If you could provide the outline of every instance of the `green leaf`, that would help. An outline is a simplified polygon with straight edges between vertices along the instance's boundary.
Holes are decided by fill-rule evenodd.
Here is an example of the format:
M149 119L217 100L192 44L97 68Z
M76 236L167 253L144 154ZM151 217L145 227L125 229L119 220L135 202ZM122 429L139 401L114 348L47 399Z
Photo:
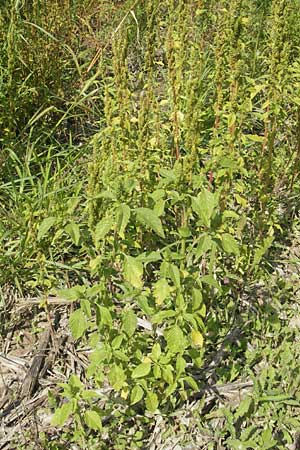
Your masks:
M196 311L200 309L203 304L203 300L202 293L200 289L193 288L192 291L192 298L193 302L192 303L192 307L193 311Z
M100 318L101 322L102 325L106 325L109 327L113 326L112 325L112 317L110 312L108 308L103 306L98 306L100 314Z
M161 355L161 347L159 343L155 343L152 348L151 354L151 358L152 360L157 362L159 359Z
M157 410L158 406L158 398L156 394L151 392L148 392L145 402L147 410L150 412L154 413Z
M163 215L164 214L165 202L164 200L160 199L155 204L153 210L155 214L159 217Z
M173 353L178 353L182 352L185 348L186 346L186 342L185 338L181 329L178 325L174 325L174 326L167 331L166 331L164 335L167 342L168 349Z
M132 389L130 397L130 404L133 405L137 403L143 398L144 392L141 386L137 385Z
M117 209L116 211L116 215L117 229L119 235L123 240L125 237L124 232L129 221L131 213L130 207L129 206L125 204L121 204Z
M124 384L126 380L126 375L122 367L119 366L115 364L111 367L108 377L109 381L114 389L118 391L120 391L124 385Z
M261 450L268 450L275 447L273 446L276 446L277 442L274 438L273 440L272 430L269 428L264 429L261 436Z
M155 324L159 324L161 323L166 319L173 317L177 314L176 313L174 310L167 310L165 311L161 311L153 316L151 320L152 323Z
M188 376L184 378L184 379L194 391L198 391L199 389L199 387L197 383L194 378L190 377L192 376Z
M206 227L210 227L211 218L218 203L218 195L211 192L204 188L201 193L196 197L192 197L192 208L195 213L199 216L203 223Z
M100 241L104 239L111 229L114 223L114 219L111 217L106 217L108 218L103 218L102 220L98 222L97 226L96 224L94 239L95 237L95 244L97 245Z
M249 396L248 396L242 400L234 416L236 420L237 419L250 416L249 415L249 411L251 413L252 408L253 410L254 403L253 399Z
M155 299L157 305L161 305L164 301L164 300L170 296L171 291L167 281L164 277L155 283L153 292Z
M87 426L91 429L97 431L101 431L102 429L102 419L100 414L94 410L86 410L84 414L84 420Z
M128 337L134 336L133 335L137 327L137 317L135 313L131 310L129 310L124 313L122 321L123 322L122 326L122 330L127 334Z
M49 218L45 218L41 223L39 227L37 238L38 241L40 241L48 232L51 228L56 222L57 219L54 217L47 217Z
M173 384L173 373L172 366L168 365L169 366L164 367L162 371L162 376L165 381L170 385Z
M57 408L52 418L51 423L54 426L62 426L67 420L73 411L73 407L74 403L73 401L69 401L71 402L64 403L61 407Z
M145 362L147 363L142 363L137 366L132 372L132 378L134 379L138 378L142 378L146 376L150 373L151 369L151 363L149 362Z
M72 221L67 225L65 226L65 230L67 234L71 237L71 239L74 244L74 245L78 246L80 239L80 230L78 225L73 221Z
M221 238L222 246L225 252L230 254L231 253L232 253L237 256L239 255L239 246L237 242L231 234L227 233L223 234L222 234Z
M176 287L179 288L181 287L180 277L180 273L178 267L174 264L169 264L169 271L168 269L169 275L170 277Z
M217 282L213 276L214 275L205 275L200 278L201 282L202 282L211 286L219 290L220 290L220 286L218 282Z
M78 339L83 336L88 327L88 323L86 318L84 314L81 309L79 309L71 313L69 320L69 324L71 331L72 335L74 339Z
M63 298L67 300L74 301L82 298L86 290L86 287L82 285L76 285L71 288L67 289L62 289L58 291L58 295Z
M143 274L143 265L141 261L136 258L127 255L124 264L124 277L126 281L127 281L133 286L138 289L141 289L143 286L142 278Z
M197 247L195 251L195 257L196 257L195 261L196 261L204 254L211 249L212 245L212 241L211 237L207 234L203 234L199 239Z
M203 335L197 330L193 329L191 333L191 339L194 346L199 347L203 347L204 339L203 340Z
M161 221L159 217L152 209L146 208L137 208L136 211L137 220L143 225L149 228L161 237L163 238L165 237Z
M184 372L185 372L186 365L186 361L185 360L182 356L178 355L176 361L176 376L178 377Z

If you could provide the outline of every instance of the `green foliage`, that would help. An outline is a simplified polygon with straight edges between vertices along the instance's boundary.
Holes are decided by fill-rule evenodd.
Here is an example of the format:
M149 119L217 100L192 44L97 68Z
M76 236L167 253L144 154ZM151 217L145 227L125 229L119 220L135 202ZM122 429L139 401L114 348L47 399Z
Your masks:
M272 286L276 306L254 296L259 286L273 279L280 246L290 235L299 188L300 132L299 6L296 0L264 1L217 0L197 2L193 0L105 1L5 2L0 11L0 80L1 210L0 240L3 251L0 257L1 286L16 285L23 293L55 293L75 304L68 321L74 342L90 346L89 363L80 380L74 373L61 387L60 396L55 402L52 425L61 429L67 438L85 448L143 448L158 416L176 421L176 410L195 394L204 392L208 383L226 384L251 375L254 390L234 405L203 408L196 420L205 432L217 434L204 448L281 448L292 443L291 426L299 427L295 412L299 401L292 378L300 379L289 346L293 338L288 326L281 325L280 293ZM241 331L236 343L227 338L234 327ZM221 360L215 352L221 342Z

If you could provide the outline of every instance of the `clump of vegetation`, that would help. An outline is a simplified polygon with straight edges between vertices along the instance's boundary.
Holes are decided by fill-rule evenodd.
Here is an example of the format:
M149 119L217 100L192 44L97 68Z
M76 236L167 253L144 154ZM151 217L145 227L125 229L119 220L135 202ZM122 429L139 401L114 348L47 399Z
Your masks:
M190 430L197 424L203 435L196 448L253 449L289 448L300 426L296 412L300 405L296 389L298 351L293 342L299 331L289 326L297 291L290 275L278 276L278 261L299 228L295 208L298 189L300 142L299 84L300 12L297 0L234 1L156 0L125 2L15 2L7 1L0 14L2 51L0 58L3 103L0 114L2 156L2 224L0 229L3 252L0 258L3 288L15 285L23 294L47 295L56 293L77 305L69 317L69 327L75 343L89 347L89 364L80 378L75 372L62 384L58 398L50 397L54 412L51 424L63 431L55 444L47 447L47 436L39 436L43 448L59 448L65 437L84 448L146 448L153 439L157 417L164 421L165 441L178 425L176 416L186 403L200 398L192 415ZM215 399L208 405L204 397L210 385L217 389L246 381L251 388L238 402L219 407ZM178 431L184 445L190 428L182 426ZM288 252L286 267L293 263Z

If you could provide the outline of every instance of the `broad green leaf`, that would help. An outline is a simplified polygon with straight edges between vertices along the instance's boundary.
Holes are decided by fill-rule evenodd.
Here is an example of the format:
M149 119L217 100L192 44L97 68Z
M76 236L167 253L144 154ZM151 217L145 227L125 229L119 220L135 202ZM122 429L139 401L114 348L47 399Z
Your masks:
M193 310L195 311L199 310L203 303L203 299L201 290L199 289L193 288L192 291L192 297L193 301L192 306Z
M185 349L186 345L186 341L183 333L181 329L178 325L174 325L174 326L165 332L164 335L167 342L168 349L173 353L179 353L183 351Z
M92 400L96 399L101 395L95 391L91 390L85 390L80 393L82 400Z
M195 251L195 257L196 257L195 261L196 261L208 251L211 249L212 245L212 241L211 237L207 234L205 234L201 236L198 242L198 244Z
M137 208L136 211L137 220L143 225L149 228L161 237L163 238L165 237L161 221L159 217L152 209L148 208Z
M185 377L184 379L194 391L198 391L199 389L199 387L195 379L190 376Z
M79 375L73 374L70 376L69 383L69 384L72 388L77 390L78 391L82 389L83 388L83 384L78 376Z
M172 366L168 365L167 366L163 368L162 372L162 376L165 381L170 385L173 384L173 373Z
M118 365L114 364L111 368L108 377L110 383L115 390L120 391L124 385L124 384L126 380L126 375L122 367Z
M122 351L120 350L114 350L113 354L115 358L121 361L128 362L129 360L128 356Z
M164 301L164 300L170 296L171 291L167 281L164 277L155 283L153 293L154 293L155 301L157 305L161 305Z
M178 355L176 361L176 376L179 377L185 370L186 366L186 362L184 358L182 356Z
M108 308L103 306L98 306L100 314L100 319L102 324L111 327L112 325L112 317L110 312Z
M217 282L213 276L214 275L205 275L200 278L201 282L202 282L211 286L219 290L220 290L220 286L218 282Z
M65 230L67 234L71 237L73 243L77 246L78 246L80 239L80 230L78 225L73 221L72 221L67 225L65 226Z
M48 232L51 228L56 222L57 219L54 217L47 217L49 218L45 218L41 223L39 227L37 238L38 241L40 241Z
M181 286L180 277L180 273L178 267L174 264L169 264L169 275L174 284L177 288L180 288Z
M122 329L127 335L129 337L133 336L134 333L137 327L137 317L135 313L131 310L129 310L125 312L122 319L123 324L122 325Z
M175 316L176 314L177 313L173 310L168 310L166 311L161 311L153 316L151 320L152 323L155 324L159 324L163 322L164 320Z
M146 362L138 365L132 372L132 378L134 379L138 378L142 378L146 376L150 373L151 369L151 364L150 362Z
M79 309L71 313L69 320L69 324L72 335L74 339L78 339L83 336L88 327L88 323L86 318L84 314L81 309Z
M196 197L192 198L192 208L194 212L198 215L202 222L206 227L210 226L211 219L215 209L218 203L218 198L217 194L211 192L204 188L201 193Z
M194 330L194 328L191 333L191 339L194 346L199 347L203 347L204 339L203 340L203 336L198 330Z
M101 221L100 220L96 226L95 231L95 241L96 245L102 240L103 240L112 228L112 227L114 223L114 219L111 217L105 217L107 218L103 218Z
M130 404L133 405L137 403L143 398L144 392L141 386L137 385L132 389L130 397Z
M160 369L159 365L155 364L153 368L153 374L156 380L157 379L161 379L161 367Z
M160 199L155 204L153 210L155 214L159 217L163 215L164 214L165 202L164 200Z
M123 240L125 237L124 233L126 228L128 224L130 217L131 211L128 205L124 204L122 204L117 208L116 212L117 230L119 235Z
M155 343L152 348L151 354L151 358L152 360L157 362L159 359L161 355L161 347L159 343Z
M123 341L124 337L123 335L119 335L117 336L113 339L111 343L111 347L115 350L119 349Z
M239 246L237 242L231 234L227 233L223 234L222 234L221 238L222 246L225 252L228 253L232 253L237 256L239 255Z
M67 289L62 289L58 291L58 295L64 299L72 301L74 301L82 298L86 290L86 287L82 285L76 285L71 288Z
M161 255L159 251L154 251L150 252L145 252L141 254L138 255L137 259L138 259L144 263L148 264L146 263L156 262L161 260Z
M184 238L187 238L191 236L191 231L189 227L185 226L181 227L179 227L178 230L179 235Z
M150 412L154 413L157 410L158 406L158 398L156 394L152 392L148 392L145 402L147 410Z
M143 265L141 261L136 258L127 255L124 264L124 277L126 281L127 281L133 286L138 289L141 289L143 286L142 275L143 277Z
M102 429L102 419L100 414L94 410L86 410L84 414L84 420L87 426L91 429L97 431L101 431Z
M54 426L62 426L67 420L73 411L73 401L69 401L71 402L64 403L61 407L57 408L52 418L51 423Z

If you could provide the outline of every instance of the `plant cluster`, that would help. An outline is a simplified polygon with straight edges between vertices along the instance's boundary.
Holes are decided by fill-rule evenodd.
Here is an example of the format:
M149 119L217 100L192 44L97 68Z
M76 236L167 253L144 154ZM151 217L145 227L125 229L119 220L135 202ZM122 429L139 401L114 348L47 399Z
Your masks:
M15 283L23 290L54 292L58 288L61 295L79 306L70 314L69 325L74 341L87 344L91 350L84 383L75 373L61 387L62 404L50 393L50 402L55 409L52 425L65 428L68 437L84 448L145 448L156 416L168 417L210 382L228 383L242 377L253 377L254 395L245 397L236 408L225 407L209 416L199 413L198 425L210 432L217 415L224 418L218 438L227 449L284 448L292 442L291 424L299 427L293 408L300 407L294 383L284 386L284 377L298 377L297 367L276 374L277 366L293 359L294 350L287 350L294 335L287 326L280 328L281 293L271 289L278 303L272 307L264 300L253 300L251 293L275 271L270 261L278 256L278 243L289 237L288 221L293 219L293 199L297 195L300 158L300 66L298 61L300 44L300 13L298 0L239 1L235 0L144 0L129 2L102 2L95 14L96 2L67 2L31 2L3 8L0 40L6 43L0 58L4 102L0 114L3 151L9 156L3 163L3 196L9 211L0 230L4 251L0 263L3 267L13 255L14 261L5 272L4 283ZM113 28L93 38L102 41L93 57L83 44L85 33L96 34L95 17L101 25L111 12L115 12ZM219 340L233 346L223 365L207 371ZM278 350L256 337L265 332L278 337ZM251 421L254 416L270 418L267 430ZM233 344L225 338L234 329L240 329L240 338ZM271 421L270 403L276 403L277 420ZM291 407L290 422L283 417L286 406ZM265 368L257 370L257 361L267 360ZM91 124L87 139L82 138ZM207 448L218 448L212 441ZM82 167L88 159L88 170Z

